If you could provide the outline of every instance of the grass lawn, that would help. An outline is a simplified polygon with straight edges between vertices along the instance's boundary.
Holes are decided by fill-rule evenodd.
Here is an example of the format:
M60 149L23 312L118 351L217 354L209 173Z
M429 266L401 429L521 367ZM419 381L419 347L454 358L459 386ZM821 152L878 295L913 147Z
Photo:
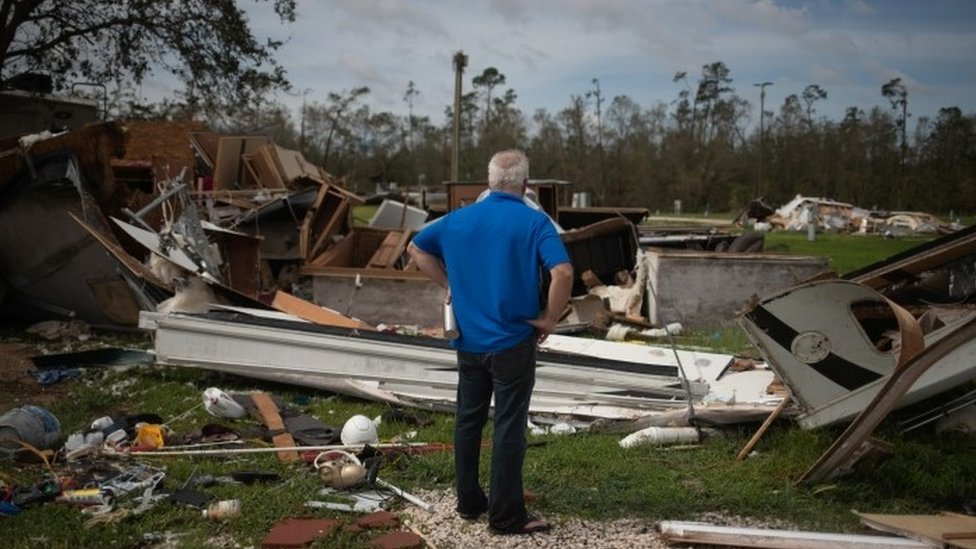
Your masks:
M750 423L726 429L696 446L674 448L649 446L624 449L617 444L622 434L587 433L530 437L525 471L526 487L540 496L534 507L544 513L599 519L626 517L646 519L650 524L660 520L692 520L707 513L756 518L805 530L853 532L862 530L851 510L876 513L935 513L945 510L961 512L962 502L976 496L976 438L969 436L939 436L925 429L899 435L896 420L926 407L918 406L886 420L875 434L893 446L891 457L832 482L810 488L793 484L841 432L838 427L805 432L787 421L778 422L764 435L750 458L738 463L734 458L759 426ZM293 516L349 518L338 512L305 509L304 502L318 497L322 484L308 465L284 465L272 453L211 458L191 457L143 458L126 462L146 464L166 470L165 487L175 489L202 475L220 476L239 471L276 471L283 481L269 484L223 485L201 488L221 499L240 499L242 517L229 523L203 519L199 510L164 502L145 513L102 524L89 524L92 517L62 504L35 505L15 517L0 517L4 548L69 547L138 547L151 545L146 535L178 534L180 547L256 547L275 522ZM191 369L145 366L127 369L85 368L81 379L60 381L59 396L46 405L60 419L63 436L85 429L95 418L112 414L158 413L177 434L192 433L213 422L244 433L258 424L250 419L224 420L208 415L199 405L203 391L214 385L228 392L261 389L339 429L351 414L383 415L388 406L294 386L280 385ZM767 252L826 255L839 272L857 268L909 247L911 240L819 234L816 242L806 242L806 234L774 233L766 236ZM400 454L380 471L382 478L406 490L450 487L453 479L453 455L448 451L416 455ZM0 484L28 486L52 474L84 484L86 468L16 464L0 461ZM378 429L383 440L417 430L415 441L447 443L452 439L453 415L425 411L434 422L426 427L385 420ZM722 333L695 333L679 336L678 345L707 346L721 352L749 354L754 352L737 329ZM20 342L33 354L79 350L78 343L53 344L8 328L0 343ZM147 336L120 339L100 334L95 345L152 347ZM368 547L361 537L342 534L317 547Z
M766 234L764 251L770 253L829 257L831 269L841 274L860 268L936 238L928 235L886 238L878 234L857 235L836 233L821 233L816 235L814 241L809 241L806 232L788 231L775 231Z

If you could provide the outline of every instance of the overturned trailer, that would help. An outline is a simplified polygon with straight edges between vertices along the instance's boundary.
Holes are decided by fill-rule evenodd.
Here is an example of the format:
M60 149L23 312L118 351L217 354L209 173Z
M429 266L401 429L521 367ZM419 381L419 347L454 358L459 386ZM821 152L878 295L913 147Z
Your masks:
M862 413L908 364L923 364L913 369L914 377L888 409L897 409L955 389L976 379L976 340L968 336L976 312L969 303L976 294L973 275L976 271L976 227L966 228L836 279L813 281L794 286L757 300L738 319L746 333L787 386L800 407L797 419L803 428L814 428L852 419Z
M452 411L456 402L456 355L445 339L321 325L302 321L280 313L250 309L232 308L197 315L142 313L141 326L154 332L155 351L158 364L215 370L258 379L295 384L400 405ZM715 416L750 414L750 420L768 413L781 396L766 392L773 378L767 369L733 372L731 355L593 340L552 335L539 353L536 383L529 412L541 418L572 417L575 421L612 420L631 422L652 414L711 404L710 411Z

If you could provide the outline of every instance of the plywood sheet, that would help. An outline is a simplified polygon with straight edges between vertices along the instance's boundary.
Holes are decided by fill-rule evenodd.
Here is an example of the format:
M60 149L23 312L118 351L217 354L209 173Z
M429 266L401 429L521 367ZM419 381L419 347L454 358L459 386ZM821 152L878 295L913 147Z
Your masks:
M256 172L260 185L265 188L284 189L285 185L273 156L274 145L265 145L258 149L252 158L252 162Z
M976 549L976 517L947 512L937 515L914 515L874 514L854 512L860 517L863 524L881 531L890 532L909 537L941 547L943 543L949 546L967 549Z
M393 268L396 262L404 252L410 233L409 231L398 231L394 230L389 232L384 238L380 245L367 264L367 267L374 268Z
M215 165L216 161L220 135L212 132L200 131L202 132L189 132L188 135L190 145L197 154L209 168L213 169Z
M247 173L241 157L246 154L254 154L260 147L269 143L268 137L260 136L232 136L228 137L221 137L219 140L214 170L214 190L245 188L253 187L256 183Z

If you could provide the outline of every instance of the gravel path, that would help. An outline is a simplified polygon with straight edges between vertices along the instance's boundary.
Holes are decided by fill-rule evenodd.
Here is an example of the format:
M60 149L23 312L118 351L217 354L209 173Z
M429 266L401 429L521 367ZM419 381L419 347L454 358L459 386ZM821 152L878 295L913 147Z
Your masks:
M399 511L401 518L418 531L437 549L549 548L558 549L590 548L599 549L665 549L669 547L654 530L654 522L647 520L584 521L577 518L548 515L544 517L553 527L551 531L521 536L501 536L492 534L487 527L487 519L483 516L478 522L469 522L458 517L455 511L456 500L452 490L418 491L413 494L434 506L434 513L428 513L414 505L408 505Z

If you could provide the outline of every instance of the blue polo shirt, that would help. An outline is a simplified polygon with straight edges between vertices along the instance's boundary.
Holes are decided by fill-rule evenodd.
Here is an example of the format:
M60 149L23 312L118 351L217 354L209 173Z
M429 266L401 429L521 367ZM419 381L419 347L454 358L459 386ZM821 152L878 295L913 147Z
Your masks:
M531 335L535 328L527 323L540 315L540 266L548 271L559 264L571 262L565 247L546 214L526 206L519 196L502 192L494 192L481 201L454 211L426 227L414 237L413 243L422 250L440 258L445 264L460 336L451 343L461 351L476 353L498 352L512 347Z

